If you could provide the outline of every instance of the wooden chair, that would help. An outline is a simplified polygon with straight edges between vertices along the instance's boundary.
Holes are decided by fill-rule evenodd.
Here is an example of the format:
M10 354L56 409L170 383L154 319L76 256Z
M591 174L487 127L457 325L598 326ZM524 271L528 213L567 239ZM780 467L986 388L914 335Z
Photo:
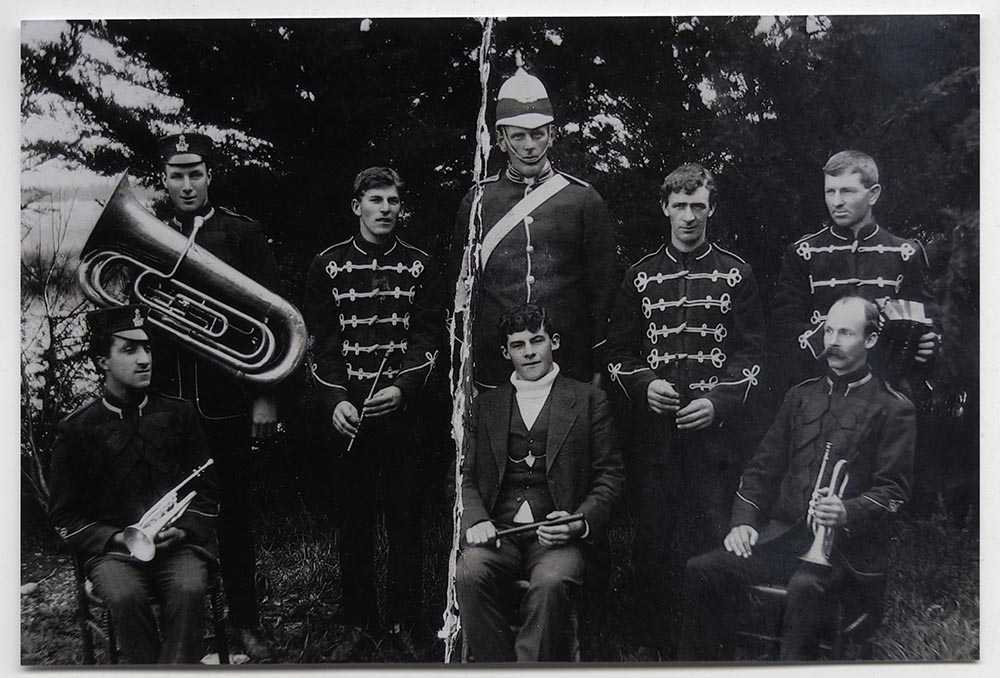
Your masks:
M872 659L872 646L871 637L881 622L885 588L885 577L874 580L870 584L860 585L854 590L840 597L835 604L829 626L820 642L821 652L831 660L848 660L846 649L852 643L859 647L858 659ZM787 590L783 585L763 584L750 587L752 606L756 614L750 616L756 627L741 630L737 634L738 638L765 643L768 647L771 658L777 657L780 649L780 638Z
M119 664L119 651L110 610L104 601L94 592L92 583L86 578L83 564L77 554L73 555L78 604L77 617L83 648L84 664L91 665L96 664L95 645L95 637L103 640L107 651L108 663ZM222 584L218 568L212 567L209 571L206 591L211 613L211 630L206 636L206 640L213 644L219 657L220 664L229 664L228 636L226 630Z

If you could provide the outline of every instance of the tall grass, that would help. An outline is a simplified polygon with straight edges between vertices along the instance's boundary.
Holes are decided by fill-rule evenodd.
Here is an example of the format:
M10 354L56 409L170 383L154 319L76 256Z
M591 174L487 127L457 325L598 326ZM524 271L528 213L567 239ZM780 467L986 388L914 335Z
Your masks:
M873 641L875 659L892 661L947 660L973 660L979 658L979 543L977 517L973 512L957 517L949 514L943 505L927 517L903 516L892 549L893 568L888 584L885 620ZM336 531L320 512L300 506L293 511L266 511L258 521L259 588L264 625L274 636L278 662L297 664L326 663L342 636ZM22 664L77 664L81 657L79 640L73 619L72 570L67 558L54 552L51 545L28 550L36 562L22 569L22 579L31 580L58 567L58 573L44 581L37 594L22 599ZM631 636L640 620L634 618L635 603L643 593L633 580L629 549L634 526L626 516L620 516L611 526L612 566L608 604L597 613L585 611L581 635L583 661L628 662L639 660ZM432 502L425 521L423 611L426 650L422 661L441 662L444 648L431 635L439 626L444 603L447 552L450 526L443 502ZM401 660L394 647L377 636L364 662L396 662ZM378 574L384 582L386 563L385 528L380 525L376 542ZM384 592L380 586L379 604L384 606Z

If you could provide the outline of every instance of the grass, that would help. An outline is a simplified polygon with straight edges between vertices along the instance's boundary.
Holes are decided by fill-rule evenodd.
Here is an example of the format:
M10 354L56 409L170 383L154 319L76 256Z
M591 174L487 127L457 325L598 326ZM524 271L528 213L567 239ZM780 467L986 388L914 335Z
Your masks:
M312 438L293 438L253 453L248 476L255 479L258 590L263 624L273 637L278 663L297 664L326 664L342 636L337 534L330 518L329 496L337 494L337 473L328 465L329 450ZM941 501L926 515L902 514L892 549L893 566L887 588L885 619L873 639L874 659L895 661L944 660L974 660L979 658L979 518L973 511L956 516ZM21 583L41 581L36 594L21 597L22 665L76 665L82 661L82 649L74 620L75 600L70 559L57 550L54 535L28 503L22 503ZM638 661L637 648L631 641L641 622L633 612L643 592L632 576L630 546L634 525L624 510L613 521L609 532L612 554L608 606L598 615L582 614L581 647L583 661L615 663ZM450 543L450 504L440 480L448 475L449 457L443 454L427 459L417 481L425 490L422 626L427 646L422 661L442 662L444 643L433 638L442 621ZM374 637L376 643L364 662L395 662L401 659L391 644ZM376 540L376 568L383 582L387 566L385 530L379 529ZM448 449L443 441L428 441L424 449ZM385 606L381 589L378 604Z
M976 660L979 656L979 608L978 527L974 513L957 519L940 507L927 517L903 517L893 547L894 568L888 585L886 617L873 642L875 660L908 661ZM275 640L278 663L324 664L342 636L336 534L319 512L300 506L294 511L270 512L259 521L259 590L263 620ZM82 654L73 615L75 607L70 560L43 537L22 539L22 582L43 580L36 594L22 597L22 663L36 665L79 664ZM628 547L633 527L628 519L620 516L611 532L613 560L609 606L605 617L585 622L581 636L584 661L625 662L636 661L636 648L628 641L639 621L629 614L639 593L632 583ZM430 638L440 625L444 599L449 526L445 505L436 501L426 521L424 571L424 624L428 642L423 662L442 662L443 644ZM395 662L401 660L393 647L379 639L366 662ZM380 530L377 542L379 574L385 576L385 532Z
M926 518L902 521L893 549L893 569L887 590L887 609L882 631L875 638L876 657L888 660L979 660L979 528L976 515L971 512L958 520L948 515L942 503L936 511Z

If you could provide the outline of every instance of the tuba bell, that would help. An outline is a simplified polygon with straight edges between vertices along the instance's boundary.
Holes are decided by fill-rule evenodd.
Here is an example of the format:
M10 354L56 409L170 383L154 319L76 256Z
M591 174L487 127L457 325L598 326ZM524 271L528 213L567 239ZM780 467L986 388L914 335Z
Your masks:
M298 367L304 356L307 336L303 317L291 303L214 256L193 241L201 222L196 218L195 229L188 238L160 221L136 200L124 173L83 248L77 277L86 297L102 309L137 302L150 306L149 321L173 340L243 380L263 384L278 383Z
M830 558L834 542L835 528L815 524L811 504L819 498L821 489L828 486L837 497L843 497L849 480L849 474L847 470L847 461L843 459L838 460L834 465L828 482L824 484L826 468L828 464L832 443L827 441L811 499L807 522L814 534L814 539L808 551L799 558L803 561L826 567L831 566Z

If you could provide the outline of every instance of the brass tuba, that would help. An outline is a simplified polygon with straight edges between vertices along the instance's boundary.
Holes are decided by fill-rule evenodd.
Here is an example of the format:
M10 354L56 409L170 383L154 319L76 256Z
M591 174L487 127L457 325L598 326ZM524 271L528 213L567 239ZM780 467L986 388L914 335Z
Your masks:
M842 497L846 489L849 479L846 459L840 459L834 464L828 483L824 485L825 473L828 464L832 443L826 442L824 453L812 495L807 520L814 534L814 539L808 551L799 558L803 561L826 567L831 566L830 557L833 548L835 528L817 525L813 517L812 502L819 498L819 492L824 487L829 487L838 497Z
M104 209L82 251L78 279L86 297L103 309L138 302L150 306L149 321L178 343L244 380L264 384L279 382L296 369L303 359L307 337L303 317L290 302L243 274L193 242L200 222L188 238L160 221L134 198L125 172Z

